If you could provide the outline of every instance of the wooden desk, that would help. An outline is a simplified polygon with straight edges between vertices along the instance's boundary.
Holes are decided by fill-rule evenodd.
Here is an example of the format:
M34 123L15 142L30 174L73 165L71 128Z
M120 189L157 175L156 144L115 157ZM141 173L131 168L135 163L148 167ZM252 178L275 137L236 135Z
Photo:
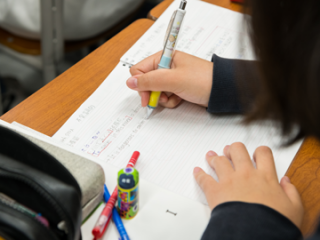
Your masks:
M108 75L118 63L121 57L142 35L153 23L153 20L142 19L135 22L85 58L28 98L13 109L1 117L1 119L10 123L16 121L22 124L45 134L51 136L57 131L76 110L94 91ZM304 234L310 233L314 228L320 208L320 148L320 144L313 139L308 139L304 143L294 160L288 171L288 175L297 187L302 197L305 208L304 220L302 230Z
M174 0L165 0L159 4L151 10L148 14L148 18L152 20L157 20L160 16ZM241 4L235 3L231 3L230 0L202 0L202 1L217 5L218 6L222 7L227 8L234 11L241 12L242 6Z
M47 135L52 136L88 97L93 93L119 62L121 57L143 34L155 21L144 19L135 22L79 62L46 85L0 118L8 122L16 121L32 128Z

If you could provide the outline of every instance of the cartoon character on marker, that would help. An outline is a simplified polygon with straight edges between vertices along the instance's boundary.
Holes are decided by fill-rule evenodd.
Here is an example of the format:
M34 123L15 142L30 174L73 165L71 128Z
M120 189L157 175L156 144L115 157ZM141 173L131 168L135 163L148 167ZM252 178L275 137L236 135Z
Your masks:
M124 200L127 198L127 193L122 192L120 193L120 197L123 201Z
M121 210L126 212L127 211L129 210L129 203L121 202L120 210L121 208Z
M124 173L119 176L119 180L121 188L126 189L130 189L134 187L135 185L134 176L132 175L128 175Z
M129 217L130 218L135 216L139 208L138 203L137 205L138 201L138 199L137 197L134 201L130 202L128 215Z

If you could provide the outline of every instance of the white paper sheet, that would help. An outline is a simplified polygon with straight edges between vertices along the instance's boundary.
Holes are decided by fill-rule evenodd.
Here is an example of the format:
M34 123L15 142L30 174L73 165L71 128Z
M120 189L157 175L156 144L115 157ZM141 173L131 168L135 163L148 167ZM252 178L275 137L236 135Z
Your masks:
M186 14L180 31L177 43L177 50L185 52L210 61L213 54L216 54L222 57L228 58L247 59L255 59L244 22L244 15L215 5L200 1L188 1L186 9ZM134 64L155 53L163 49L163 43L166 29L172 14L179 6L180 1L174 1L149 29L125 54L121 59L123 63Z
M130 239L149 240L151 239L156 240L195 239L200 239L210 216L210 209L206 206L198 202L187 199L179 195L166 190L143 179L139 180L139 200L140 208L138 213L134 220L122 220ZM107 163L101 161L94 157L81 152L76 149L56 141L49 137L34 130L17 123L11 124L0 120L0 126L6 127L14 131L25 134L46 142L60 148L87 158L92 161L99 163L103 168L105 173L106 183L110 193L118 183L116 182L118 169ZM82 237L85 240L93 239L92 230L101 212L104 205L101 205L81 227ZM102 239L119 239L119 234L113 222L110 222L108 229ZM130 158L131 152L126 158Z
M142 178L171 191L206 204L205 196L194 180L192 172L195 166L199 166L215 177L214 171L206 164L205 155L207 151L213 150L221 154L225 145L238 141L245 143L250 153L254 152L255 148L261 145L267 145L272 147L276 162L277 171L279 177L283 176L300 146L300 142L289 148L279 149L280 138L277 130L268 122L250 125L246 127L241 124L241 116L218 117L210 114L202 107L185 102L175 109L166 109L158 107L147 121L144 117L146 113L140 104L140 98L137 93L126 87L125 82L130 76L128 67L119 64L101 85L61 128L53 137L59 141L97 158L102 161L111 164L119 169L125 167L129 154L136 150L142 153L136 166Z

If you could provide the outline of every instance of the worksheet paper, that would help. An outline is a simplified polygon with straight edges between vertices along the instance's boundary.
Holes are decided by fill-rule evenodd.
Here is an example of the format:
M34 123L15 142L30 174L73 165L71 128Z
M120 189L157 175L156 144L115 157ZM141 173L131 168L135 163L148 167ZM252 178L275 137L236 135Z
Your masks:
M202 203L206 203L205 197L193 177L193 168L199 166L216 178L215 174L205 161L205 155L209 149L221 154L226 145L239 141L244 143L252 155L256 147L263 145L270 146L273 150L278 176L283 176L295 155L301 143L297 143L289 148L278 149L280 142L279 131L268 122L243 126L241 122L242 116L218 116L207 113L205 108L185 102L175 109L166 109L159 106L149 119L145 119L146 111L141 106L139 95L135 91L128 89L125 83L130 76L129 69L120 62L112 72L100 86L80 107L53 137L64 144L75 148L119 169L124 167L133 151L140 151L141 155L136 166L142 178L166 189Z
M200 1L188 1L185 16L179 35L176 49L207 60L211 60L212 55L216 54L222 57L228 58L247 59L254 59L254 54L251 47L244 19L244 15L215 5ZM124 55L121 59L122 63L135 64L147 57L163 49L165 32L170 19L173 12L179 7L180 1L174 1L152 26L148 30Z
M131 239L150 240L150 236L155 240L193 239L199 239L203 232L210 216L210 209L206 206L198 202L187 199L175 193L169 191L140 178L139 183L139 212L134 221L130 220L123 220L124 225ZM116 185L117 174L118 168L115 167L92 156L86 154L76 149L59 142L54 139L22 125L14 122L11 124L0 120L0 126L8 128L21 134L30 136L39 140L86 158L91 161L98 162L104 170L106 181L109 191L112 191ZM82 239L93 239L92 231L101 212L104 205L100 205L99 207L81 227ZM110 222L109 226L102 239L119 239L119 234L113 222ZM128 153L128 160L132 153Z

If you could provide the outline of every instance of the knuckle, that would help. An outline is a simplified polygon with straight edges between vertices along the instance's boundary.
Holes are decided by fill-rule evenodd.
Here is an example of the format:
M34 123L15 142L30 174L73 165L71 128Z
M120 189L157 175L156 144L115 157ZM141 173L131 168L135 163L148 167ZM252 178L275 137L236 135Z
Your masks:
M161 57L162 53L162 50L159 51L153 55L156 57Z
M203 180L201 185L200 186L202 190L206 193L211 187L211 182L205 177Z
M197 182L201 189L205 192L210 188L211 184L209 178L209 176L207 174L203 173L201 175L200 173L197 177Z
M166 84L166 91L171 92L175 92L177 89L179 85L179 84L183 84L183 81L181 81L181 77L179 73L174 69L160 69L161 71L162 76L164 77L158 80L162 82L162 83L165 82Z
M130 73L132 76L135 75L136 71L137 73L137 67L138 66L134 65L130 67L132 68L128 69L130 70Z
M204 183L204 176L205 178L204 174L199 174L196 178L197 182L201 188L202 188L202 187Z
M173 103L170 103L166 104L166 107L170 109L172 109L176 107L177 106Z
M176 97L175 100L176 105L179 105L181 103L182 99L178 97Z
M224 156L217 156L213 157L211 161L213 165L214 166L218 165L225 161L226 159L226 157Z
M141 89L148 90L152 90L148 88L150 88L150 77L147 75L149 74L145 74L141 76L138 79L137 83L137 87Z
M215 156L213 159L213 161L219 162L226 159L225 158L224 156Z
M270 173L270 171L268 174L267 172L264 176L265 181L269 183L276 184L274 185L279 185L279 182L277 176L274 172Z
M242 169L239 173L242 180L248 181L252 181L250 180L253 176L252 171L251 171L247 169Z
M179 103L179 101L175 98L171 99L170 100L166 105L167 108L175 108Z

